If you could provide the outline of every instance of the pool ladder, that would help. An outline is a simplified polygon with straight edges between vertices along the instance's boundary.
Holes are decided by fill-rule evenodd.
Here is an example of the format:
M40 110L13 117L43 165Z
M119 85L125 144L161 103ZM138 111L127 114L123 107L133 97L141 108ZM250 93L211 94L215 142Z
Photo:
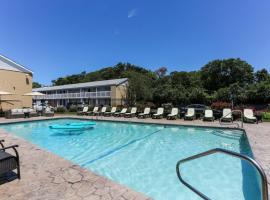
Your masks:
M261 177L261 178L262 200L268 200L269 196L268 195L268 184L266 175L264 171L260 165L254 160L253 159L235 152L223 149L217 148L215 148L195 155L181 160L177 162L176 169L177 175L179 179L183 184L194 192L202 198L202 199L207 200L211 200L211 199L192 186L183 179L180 172L180 165L186 162L197 159L203 157L213 154L217 153L221 153L248 161L252 166L256 168L259 173Z
M243 128L243 112L240 110L232 110L231 112L226 115L222 117L221 117L219 121L220 125L236 125L238 129L240 126L237 122L233 122L233 121L230 123L226 123L222 122L222 118L223 119L227 116L229 115L237 112L241 114L241 128Z

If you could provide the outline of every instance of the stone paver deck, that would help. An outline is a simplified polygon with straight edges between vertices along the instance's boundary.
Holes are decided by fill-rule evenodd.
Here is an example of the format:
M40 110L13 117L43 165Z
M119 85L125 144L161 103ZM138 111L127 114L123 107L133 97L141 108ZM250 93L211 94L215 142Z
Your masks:
M16 180L2 185L0 185L0 199L21 200L47 200L64 199L68 200L87 199L104 199L108 200L115 199L119 200L132 199L149 199L149 198L124 186L120 185L101 176L95 174L88 170L82 168L51 153L40 149L36 146L22 139L7 133L0 129L0 139L4 138L7 144L20 144L19 151L21 158L21 168L22 178L20 181ZM268 179L268 186L270 187L269 181L270 179L270 123L260 123L258 124L244 124L244 128L247 134L255 159L261 164L264 169ZM221 127L218 121L212 122L203 122L200 120L191 121L177 120L169 120L164 119L158 120L130 118L132 119L123 118L103 117L98 119L99 120L151 123L178 125L207 126L216 127ZM28 119L0 119L0 123L9 123L21 121L28 121ZM77 118L92 119L92 117L82 116L83 117L73 116L69 116L59 115L52 118L74 117ZM38 120L49 119L44 117L30 118L30 120Z

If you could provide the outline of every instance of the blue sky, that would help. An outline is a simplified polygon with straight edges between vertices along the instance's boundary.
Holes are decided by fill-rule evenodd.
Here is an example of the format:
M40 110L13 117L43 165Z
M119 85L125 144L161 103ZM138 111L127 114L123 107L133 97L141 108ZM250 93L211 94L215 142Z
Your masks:
M251 0L172 0L165 1L149 0L41 0L2 0L0 8L0 53L20 63L34 71L34 80L46 84L50 84L51 80L58 77L83 71L92 71L121 62L130 62L153 70L165 65L169 71L179 70L185 70L189 71L198 69L211 60L233 57L239 57L247 61L257 69L266 68L270 71L270 0L264 0L257 1Z

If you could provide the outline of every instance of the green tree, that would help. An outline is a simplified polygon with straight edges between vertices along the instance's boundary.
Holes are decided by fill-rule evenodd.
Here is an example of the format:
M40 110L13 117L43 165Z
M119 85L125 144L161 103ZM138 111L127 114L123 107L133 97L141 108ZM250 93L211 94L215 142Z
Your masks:
M269 95L270 81L268 70L262 69L253 74L253 67L242 59L233 59L215 60L210 62L204 66L198 71L184 72L186 71L175 71L168 74L166 68L162 67L155 71L148 70L142 67L127 63L118 63L114 66L106 67L102 69L88 73L84 72L63 77L57 79L52 81L53 85L59 85L112 79L123 78L128 78L129 82L127 90L127 101L129 105L133 105L137 103L153 102L157 105L164 103L173 103L175 106L184 104L195 103L203 103L207 104L213 101L223 101L230 102L232 99L236 104L247 103L268 103L270 99Z
M255 78L255 81L258 82L268 81L270 80L270 76L267 70L268 69L263 68L265 69L259 70L254 74Z
M204 89L198 87L194 87L189 89L188 100L191 103L195 103L206 104L208 103L208 99L209 99L208 95L204 90Z
M152 96L153 80L147 76L138 72L132 71L128 71L123 74L127 79L128 77L129 81L127 91L127 101L129 105L133 105L137 102L143 102L150 101L152 100Z
M156 75L160 78L162 78L166 75L167 71L167 68L165 67L161 67L155 71Z
M172 85L176 87L177 86L181 85L187 88L192 86L192 81L189 73L187 72L179 72L175 71L170 74L171 80Z
M214 92L215 93L211 96L213 96L213 100L215 101L219 101L230 102L231 100L230 92L229 87L223 87L225 88L221 88Z
M32 88L39 88L43 86L41 84L37 82L33 82L32 84Z
M52 82L54 86L58 85L62 85L69 84L79 83L83 82L83 80L86 74L85 70L84 72L82 72L79 74L74 74L69 76L63 77L61 77L57 79L52 81Z
M212 92L216 91L221 88L225 88L234 83L239 83L239 85L244 86L253 82L253 68L251 65L244 61L239 59L225 59L223 60L215 60L210 62L203 67L202 66L201 73L201 78L204 88Z
M262 82L250 85L246 91L247 94L248 102L256 104L265 103L269 103L270 101L270 83L269 81L266 81Z

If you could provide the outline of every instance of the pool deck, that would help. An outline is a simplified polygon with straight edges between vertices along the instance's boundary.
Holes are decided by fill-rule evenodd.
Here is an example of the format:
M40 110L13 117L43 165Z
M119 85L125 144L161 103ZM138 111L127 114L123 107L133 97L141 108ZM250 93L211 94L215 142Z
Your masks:
M127 187L114 182L70 162L60 157L38 147L28 142L23 139L7 133L0 129L0 139L5 139L7 145L18 144L21 164L21 169L22 179L13 181L0 185L0 199L21 200L71 200L121 200L145 200L150 198ZM268 189L270 186L269 182L270 178L270 123L265 122L257 124L244 124L244 128L248 137L255 158L261 165L264 169L268 179ZM216 127L227 127L220 125L218 121L212 122L202 122L201 120L185 121L181 119L173 120L160 119L156 120L148 119L126 118L102 117L97 118L95 117L66 115L59 115L52 118L38 117L27 119L8 119L0 118L0 124L7 123L31 121L49 119L66 118L64 117L76 118L116 121L165 124L172 125L178 125Z

